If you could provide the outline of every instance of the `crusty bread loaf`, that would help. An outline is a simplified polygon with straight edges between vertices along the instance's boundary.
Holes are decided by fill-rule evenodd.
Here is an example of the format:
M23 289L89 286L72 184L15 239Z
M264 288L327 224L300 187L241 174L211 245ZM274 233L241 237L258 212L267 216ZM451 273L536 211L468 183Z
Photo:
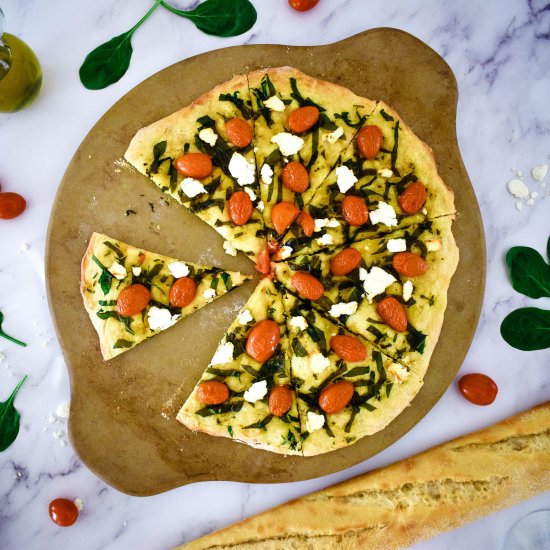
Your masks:
M187 549L270 549L379 549L402 548L464 524L542 492L550 489L550 401L486 429L448 442L418 455L298 499L199 539L181 547Z

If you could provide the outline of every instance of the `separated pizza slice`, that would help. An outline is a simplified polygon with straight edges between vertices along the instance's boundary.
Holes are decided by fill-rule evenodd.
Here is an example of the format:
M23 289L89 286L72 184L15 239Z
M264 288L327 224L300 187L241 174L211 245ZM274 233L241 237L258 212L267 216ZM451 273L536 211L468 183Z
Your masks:
M374 434L384 428L407 407L422 386L422 379L415 371L414 365L406 367L393 360L370 342L348 331L313 308L311 303L285 292L284 301L287 314L288 335L291 351L291 372L297 396L303 442L303 455L311 456L331 451L354 443L363 437Z
M216 436L228 437L255 447L283 454L301 454L301 435L296 400L291 382L285 314L281 295L269 278L263 278L222 339L208 367L190 396L177 415L177 419L190 429Z
M103 358L108 360L134 347L148 338L172 326L177 322L240 285L251 277L219 268L199 265L144 250L99 233L93 233L82 261L81 290L85 307L98 334Z
M348 247L336 248L313 255L302 255L288 261L275 263L276 276L289 290L310 301L315 308L336 319L350 330L374 343L387 354L407 366L415 364L421 376L425 370L439 336L447 301L447 290L458 262L458 251L451 230L452 216L439 218L369 239L353 243Z
M236 254L233 249L242 251L255 262L266 246L265 231L263 223L253 147L253 131L252 112L246 76L237 76L230 81L220 85L179 111L140 130L133 139L124 157L142 173L148 176L163 191L193 212L211 226L230 243L225 247L228 253Z
M255 121L255 144L256 158L259 174L264 221L268 230L268 238L277 240L286 230L330 171L341 153L374 108L374 103L358 96L349 90L337 85L313 78L293 68L284 67L259 70L248 75Z
M419 139L388 105L380 101L371 115L352 141L342 153L334 169L321 184L312 199L305 207L305 211L312 219L311 224L313 231L305 231L300 224L294 223L282 242L289 255L313 253L331 246L374 236L455 212L453 193L440 178L431 149Z

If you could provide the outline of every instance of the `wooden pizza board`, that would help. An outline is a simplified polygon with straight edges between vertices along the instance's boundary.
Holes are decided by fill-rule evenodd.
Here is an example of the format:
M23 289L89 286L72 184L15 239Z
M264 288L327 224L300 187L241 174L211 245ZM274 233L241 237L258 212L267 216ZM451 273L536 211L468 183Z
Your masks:
M455 124L458 91L455 78L446 62L424 43L402 31L380 27L330 45L311 47L268 45L239 46L205 53L170 66L136 87L113 106L91 130L74 155L63 178L51 214L46 255L47 292L55 326L69 371L72 395L69 433L75 451L89 468L113 487L132 495L150 495L193 482L208 480L227 480L247 482L290 482L326 475L354 465L383 450L411 429L435 404L452 381L471 343L482 306L485 277L485 248L483 228L476 198L457 147ZM258 282L257 278L135 349L106 363L102 361L97 338L79 295L80 262L93 230L149 250L191 261L254 274L253 265L242 255L234 259L223 252L221 236L173 200L168 205L163 194L148 180L121 160L130 140L138 129L166 116L237 73L245 73L261 67L291 65L311 75L345 86L365 97L384 100L393 107L418 136L433 148L441 176L455 193L459 215L452 228L460 250L460 262L449 291L449 302L442 331L423 388L409 407L384 430L349 447L314 458L286 457L251 448L228 439L193 433L177 422L174 416L209 361L221 337Z

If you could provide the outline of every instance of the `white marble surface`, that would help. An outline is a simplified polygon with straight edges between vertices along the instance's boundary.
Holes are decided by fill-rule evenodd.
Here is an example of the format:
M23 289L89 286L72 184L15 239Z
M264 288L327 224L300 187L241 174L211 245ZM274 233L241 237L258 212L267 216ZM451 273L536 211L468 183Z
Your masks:
M550 398L550 350L526 353L509 348L498 334L501 320L511 309L534 302L514 292L507 278L503 256L510 246L523 243L544 252L550 231L550 199L530 176L532 166L550 161L550 6L547 0L491 0L447 1L322 0L313 11L300 15L290 10L285 0L253 0L259 14L257 25L243 36L225 39L202 35L191 24L161 9L133 36L134 57L128 74L118 83L102 91L86 91L79 82L78 69L85 55L99 44L131 27L153 3L147 0L78 2L26 0L1 0L7 31L20 36L35 48L44 70L44 87L33 106L14 115L0 115L0 179L4 191L18 191L28 199L28 210L18 219L0 222L0 309L6 315L5 330L30 343L25 350L0 339L0 350L6 357L0 364L0 399L4 400L23 373L30 375L16 402L22 416L21 434L14 445L0 456L0 547L12 549L53 548L167 548L287 500L410 455L455 436L478 429ZM46 230L55 192L73 152L98 118L119 98L145 78L183 58L216 48L247 43L278 43L312 45L332 42L379 25L400 28L415 35L443 55L454 71L459 85L458 137L464 160L478 196L485 226L488 252L487 286L482 316L474 342L459 374L481 371L496 379L501 392L491 407L477 407L462 399L454 383L428 415L411 432L382 453L350 469L322 478L294 484L263 485L217 482L195 484L149 498L132 498L116 491L94 476L79 460L69 444L53 437L53 432L66 430L65 423L49 425L48 414L69 398L69 380L53 330L45 295L43 262ZM418 545L417 549L501 549L505 533L516 519L531 511L550 506L549 493ZM61 529L48 518L48 502L59 496L83 499L85 508L74 527ZM505 186L515 170L521 170L530 189L539 193L534 205L518 211ZM536 305L550 308L550 300L542 299ZM192 5L182 0L179 7Z

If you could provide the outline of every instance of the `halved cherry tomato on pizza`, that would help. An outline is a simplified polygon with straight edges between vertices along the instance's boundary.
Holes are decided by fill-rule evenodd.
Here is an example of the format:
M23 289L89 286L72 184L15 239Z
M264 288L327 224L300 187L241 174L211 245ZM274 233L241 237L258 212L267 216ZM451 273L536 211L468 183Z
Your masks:
M232 194L228 202L228 215L235 225L242 226L248 222L253 212L253 204L248 194L244 191L238 191Z
M342 380L332 384L328 385L321 393L318 400L320 408L325 412L329 414L333 414L341 411L351 400L354 394L355 389L353 383Z
M467 400L474 404L484 406L489 405L495 401L498 391L497 384L489 377L480 373L472 373L463 376L458 383L460 391Z
M271 271L270 255L267 247L259 254L256 263L255 267L257 271L263 275L269 275Z
M403 211L408 214L414 214L421 210L425 203L427 194L425 186L419 181L416 181L409 184L405 190L399 195L398 200L400 206Z
M383 135L381 129L375 125L368 125L362 127L358 133L356 139L358 148L361 155L365 158L372 160L376 157L380 150L383 140Z
M407 328L408 323L405 308L395 297L390 296L385 298L378 303L377 307L377 311L382 320L393 329L398 332L404 332Z
M20 195L13 192L0 193L0 219L12 219L20 215L26 209L26 200Z
M428 265L426 261L418 255L408 252L399 252L394 255L392 261L393 268L400 274L409 277L415 277L423 275L428 269Z
M363 361L367 355L367 349L363 343L356 337L349 335L337 335L332 338L330 344L331 349L341 358L349 362L354 362Z
M181 277L174 282L169 292L169 301L171 306L182 308L190 304L196 296L196 283L190 277Z
M363 198L357 196L349 195L344 198L342 202L342 214L347 223L353 226L359 226L364 224L368 221L369 215L368 208Z
M291 279L291 283L300 295L304 298L315 301L319 299L323 294L325 289L322 283L317 278L310 274L302 271L299 271L294 274Z
M49 505L49 514L53 522L60 526L65 527L73 525L76 521L80 512L74 501L64 498L58 498L51 501Z
M318 4L319 0L288 0L288 4L297 11L302 12L310 10Z
M306 211L302 211L298 217L296 221L301 226L302 230L307 237L312 237L315 227L315 222L313 217Z
M297 193L303 193L309 186L309 175L305 167L300 163L295 161L291 161L282 169L282 180L285 187L290 190Z
M279 235L283 234L297 217L301 211L292 203L286 201L282 201L274 206L271 213L272 224L276 231Z
M251 142L253 138L253 131L251 125L242 118L232 118L227 121L225 125L226 132L230 142L238 148L243 148L248 146Z
M274 416L280 417L287 413L291 409L293 401L293 395L291 390L286 386L274 386L270 393L268 402L270 411Z
M151 299L151 293L143 284L133 284L123 289L118 296L116 306L116 310L119 315L127 317L136 315L145 309Z
M229 389L224 382L213 380L212 380L201 383L198 387L197 392L197 397L200 402L206 405L214 405L221 404L229 398Z
M175 160L174 164L176 168L182 175L196 179L201 179L205 178L211 174L213 170L212 161L208 155L201 153L187 153Z
M341 251L332 258L330 262L330 270L333 275L337 276L341 276L349 274L361 264L362 258L360 252L353 248L346 248Z
M293 111L288 118L288 123L290 130L294 133L302 133L307 131L313 127L317 122L321 113L318 108L314 106L304 106Z
M278 325L274 320L266 319L254 325L248 336L246 346L246 353L258 362L263 363L269 359L274 353L280 341L280 329Z

